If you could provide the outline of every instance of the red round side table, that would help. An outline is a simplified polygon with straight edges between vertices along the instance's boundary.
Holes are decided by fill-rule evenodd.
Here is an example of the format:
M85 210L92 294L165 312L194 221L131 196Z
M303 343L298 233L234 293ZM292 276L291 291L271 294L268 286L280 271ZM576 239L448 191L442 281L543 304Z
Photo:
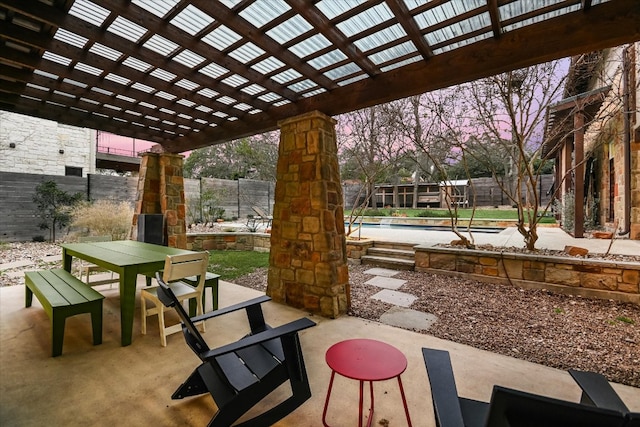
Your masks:
M376 340L366 339L351 339L336 343L326 351L326 362L332 371L323 412L323 426L330 427L326 422L326 416L335 375L337 373L345 377L359 381L359 416L358 427L362 427L363 413L363 386L365 381L369 382L371 406L369 412L368 426L371 426L374 408L373 382L397 378L400 391L408 424L411 427L411 422L400 375L406 370L407 364L406 357L396 348L390 345Z

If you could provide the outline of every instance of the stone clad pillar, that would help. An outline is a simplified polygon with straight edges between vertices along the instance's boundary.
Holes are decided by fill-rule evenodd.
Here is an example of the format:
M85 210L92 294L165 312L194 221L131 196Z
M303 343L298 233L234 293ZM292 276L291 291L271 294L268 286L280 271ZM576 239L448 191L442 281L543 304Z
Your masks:
M273 218L271 233L271 244L267 294L274 300L330 318L346 313L350 302L344 226L342 189L340 181L334 119L315 111L278 122L281 131L279 149Z
M142 155L137 191L137 198L133 220L133 230L137 230L137 220L139 214L155 214L160 213L164 214L165 230L165 240L168 246L186 249L187 245L186 238L186 208L184 190L183 167L183 156L176 154L149 152Z

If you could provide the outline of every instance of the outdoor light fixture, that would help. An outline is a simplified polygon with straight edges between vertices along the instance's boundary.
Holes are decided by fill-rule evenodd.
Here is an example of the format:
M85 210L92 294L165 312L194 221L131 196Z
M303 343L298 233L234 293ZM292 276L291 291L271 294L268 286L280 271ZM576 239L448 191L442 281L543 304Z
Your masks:
M59 149L59 154L64 154L64 149Z
M15 148L16 146L16 144L14 143L10 143L9 146L11 148Z

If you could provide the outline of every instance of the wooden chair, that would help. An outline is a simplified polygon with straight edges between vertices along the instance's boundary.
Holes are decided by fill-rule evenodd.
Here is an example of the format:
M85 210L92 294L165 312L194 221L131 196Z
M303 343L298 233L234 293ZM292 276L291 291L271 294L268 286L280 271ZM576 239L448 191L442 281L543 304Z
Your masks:
M487 403L458 396L449 355L447 351L423 348L423 356L428 375L437 427L471 427L475 426L500 427L539 426L564 427L631 426L624 413L614 410L565 401L498 386L494 386L491 401Z
M83 275L86 275L86 284L90 286L96 286L109 283L111 289L114 283L119 281L118 277L114 278L114 272L84 260L80 260L79 272L80 274L79 278L82 282ZM103 242L112 241L112 236L108 235L104 235L102 236L85 236L77 238L79 243L96 242ZM90 272L104 271L111 273L111 278L103 280L90 282Z
M261 304L271 299L263 296L190 319L165 279L157 274L159 286L158 297L168 307L174 307L182 320L182 328L186 342L202 362L174 393L171 399L176 399L210 393L218 409L209 422L209 426L230 426L250 409L282 384L289 382L291 395L274 406L243 422L237 426L253 427L270 426L296 409L310 397L311 393L298 334L302 330L316 325L310 319L303 318L272 329L264 320ZM245 309L251 333L238 341L211 350L193 323Z
M202 298L208 262L208 252L200 252L191 254L177 255L167 255L162 273L164 283L169 283L173 294L179 302L195 298L197 314L202 314ZM159 299L158 294L159 287L149 287L141 290L142 334L146 334L146 317L158 314L161 345L167 346L166 336L178 332L182 329L180 323L166 327L165 324L164 312L166 308ZM199 278L195 287L180 280L194 275ZM147 301L153 302L153 307L147 308ZM204 331L204 321L202 327Z

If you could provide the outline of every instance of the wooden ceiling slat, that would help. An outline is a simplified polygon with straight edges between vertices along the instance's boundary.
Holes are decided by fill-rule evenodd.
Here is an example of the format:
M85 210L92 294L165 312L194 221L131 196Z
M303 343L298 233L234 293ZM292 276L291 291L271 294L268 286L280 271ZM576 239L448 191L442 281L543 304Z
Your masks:
M417 25L415 21L411 16L407 7L403 0L387 0L387 3L390 8L398 18L398 21L411 40L412 40L418 51L425 60L433 56L433 52L432 49L421 33L420 29Z
M500 23L500 19L498 5L498 0L487 0L487 6L491 21L491 25L494 39L501 36L502 31Z

